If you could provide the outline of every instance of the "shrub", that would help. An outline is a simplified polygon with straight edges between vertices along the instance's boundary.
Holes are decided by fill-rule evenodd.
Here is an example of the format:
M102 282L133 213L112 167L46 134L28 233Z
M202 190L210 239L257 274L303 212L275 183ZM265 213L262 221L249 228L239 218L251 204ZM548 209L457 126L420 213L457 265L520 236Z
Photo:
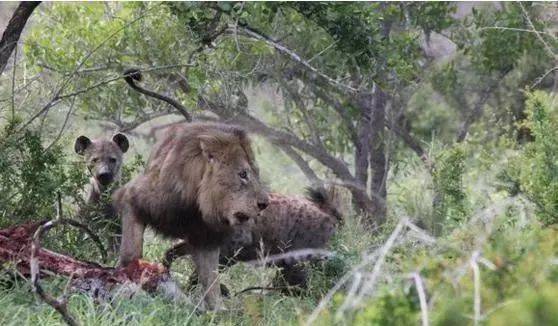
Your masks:
M462 223L467 215L468 211L466 201L466 195L463 188L462 177L464 173L464 167L465 153L461 147L458 146L442 151L437 157L435 161L435 168L432 173L433 177L434 198L433 202L434 220L431 229L434 234L438 235L443 232L443 228L454 227Z
M76 169L67 159L60 145L55 144L47 148L42 144L40 136L36 133L28 131L21 135L13 133L12 124L8 124L1 133L4 141L0 143L0 204L0 227L32 220L37 220L54 217L55 211L56 193L60 193L62 197L68 199L72 202L78 202L80 198L80 191L88 180L81 169Z
M505 182L508 192L512 195L519 193L523 194L536 205L537 217L545 225L558 223L558 116L555 108L552 104L551 96L543 92L535 92L528 95L526 105L527 117L520 125L530 131L533 137L533 141L524 145L517 156L510 162L508 167L500 176L500 180Z

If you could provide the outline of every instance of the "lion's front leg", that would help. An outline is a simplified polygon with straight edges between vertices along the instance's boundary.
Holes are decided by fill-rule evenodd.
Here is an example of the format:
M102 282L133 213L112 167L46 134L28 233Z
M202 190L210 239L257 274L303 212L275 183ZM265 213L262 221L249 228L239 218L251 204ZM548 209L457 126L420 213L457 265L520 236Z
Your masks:
M126 207L122 213L122 235L120 247L120 253L119 266L125 266L132 261L142 257L143 247L143 238L145 226L142 222L140 222L129 207Z
M202 286L204 293L204 299L208 309L214 310L221 308L220 283L218 277L219 248L212 249L199 249L192 254L196 269L198 272L198 279Z

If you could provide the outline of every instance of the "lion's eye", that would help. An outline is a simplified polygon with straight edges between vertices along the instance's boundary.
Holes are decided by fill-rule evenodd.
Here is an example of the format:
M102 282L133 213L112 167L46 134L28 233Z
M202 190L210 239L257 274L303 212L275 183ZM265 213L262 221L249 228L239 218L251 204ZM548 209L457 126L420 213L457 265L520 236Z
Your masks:
M242 179L247 179L248 175L246 171L242 171L240 172L239 173L239 177Z
M108 160L110 160L110 163L116 163L117 160L115 160L117 159L112 157Z
M96 163L100 160L97 158L93 158L92 161L94 163Z

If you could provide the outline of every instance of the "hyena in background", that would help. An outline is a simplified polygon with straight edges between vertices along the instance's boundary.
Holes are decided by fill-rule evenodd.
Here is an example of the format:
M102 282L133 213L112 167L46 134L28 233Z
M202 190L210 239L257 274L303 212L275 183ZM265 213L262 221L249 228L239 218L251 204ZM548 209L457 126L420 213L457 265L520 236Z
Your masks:
M129 149L129 142L125 135L118 133L111 139L99 139L91 140L85 136L81 136L76 139L74 147L76 153L84 157L85 162L90 175L90 182L85 207L81 208L78 214L79 217L89 223L93 223L97 228L101 228L108 234L108 247L110 251L117 253L121 231L120 224L117 214L111 202L111 196L113 191L119 184L123 159L123 154Z
M220 265L229 266L240 261L254 261L270 255L276 255L304 249L326 249L329 241L343 220L339 209L340 203L334 187L327 190L323 188L307 188L307 196L289 196L276 193L269 193L269 206L257 216L251 235L247 236L240 230L232 234L220 247ZM278 277L279 281L287 283L289 291L293 287L306 288L308 273L302 262L320 259L320 255L310 254L304 257L291 257L287 254L285 259L274 261L269 264L282 268ZM169 266L172 261L185 253L181 246L188 244L180 243L166 252L164 264ZM221 290L225 296L229 291L222 285ZM195 284L196 277L193 275L190 287Z

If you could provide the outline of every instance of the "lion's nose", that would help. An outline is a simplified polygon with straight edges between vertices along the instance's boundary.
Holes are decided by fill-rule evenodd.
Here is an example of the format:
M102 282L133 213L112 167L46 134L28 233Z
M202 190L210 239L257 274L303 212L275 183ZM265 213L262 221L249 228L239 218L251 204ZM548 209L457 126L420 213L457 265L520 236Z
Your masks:
M268 207L269 203L266 199L265 201L258 201L257 205L260 210L263 210Z

